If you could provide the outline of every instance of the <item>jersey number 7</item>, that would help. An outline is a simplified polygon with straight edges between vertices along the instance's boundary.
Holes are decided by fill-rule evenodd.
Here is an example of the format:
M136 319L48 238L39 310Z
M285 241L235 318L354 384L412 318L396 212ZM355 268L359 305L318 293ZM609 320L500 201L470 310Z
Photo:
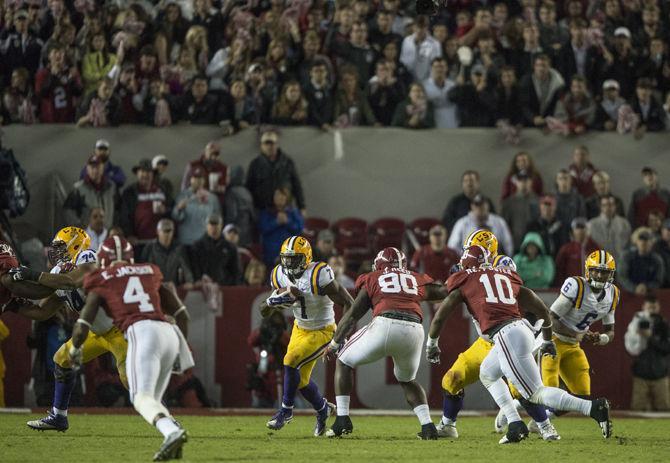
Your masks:
M126 304L138 304L140 312L153 312L155 309L153 305L150 301L150 296L145 291L142 285L140 278L136 276L130 276L123 295L123 302Z

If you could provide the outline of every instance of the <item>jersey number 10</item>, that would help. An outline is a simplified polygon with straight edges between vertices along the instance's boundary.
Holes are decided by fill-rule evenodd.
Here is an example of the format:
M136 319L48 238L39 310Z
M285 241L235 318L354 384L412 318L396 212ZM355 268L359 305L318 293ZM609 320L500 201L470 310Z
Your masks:
M407 274L387 273L389 274L382 275L378 278L378 282L381 292L386 293L394 293L392 294L403 292L407 294L414 295L418 295L418 284L415 277L411 274Z
M123 295L123 302L126 304L139 304L139 312L151 312L155 311L154 305L150 303L150 295L145 292L139 277L135 276L130 276Z
M483 285L486 291L486 302L494 304L501 303L508 305L513 305L517 302L514 296L511 282L508 276L498 273L496 273L492 276L495 283L495 291L488 274L485 273L481 275L479 280Z

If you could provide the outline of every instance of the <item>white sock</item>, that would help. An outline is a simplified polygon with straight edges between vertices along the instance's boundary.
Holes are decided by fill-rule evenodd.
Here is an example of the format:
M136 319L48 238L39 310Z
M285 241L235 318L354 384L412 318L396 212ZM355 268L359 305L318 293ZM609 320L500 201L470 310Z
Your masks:
M348 395L342 395L340 396L336 396L336 412L337 416L349 416L350 396Z
M63 416L67 417L68 413L67 409L63 410L56 408L57 407L52 407L53 411L54 414Z
M413 409L414 412L417 416L422 426L428 424L432 422L428 405L427 404L423 404L418 406Z
M173 419L169 417L163 417L156 421L155 426L164 437L166 437L172 433L179 430L179 427L175 423Z
M541 388L533 395L537 399L535 402L551 407L557 410L572 411L579 412L586 416L590 416L591 405L591 401L585 400L574 396L561 389L547 386Z
M516 408L507 384L500 378L492 382L484 380L481 380L496 403L506 416L508 423L510 423L521 420L520 416Z
M456 422L456 420L453 420L444 416L442 416L441 420L442 424L446 425L455 426Z
M540 428L544 428L550 424L550 420L548 419L547 419L542 422L537 422L537 423Z
M517 410L521 410L523 407L519 400L518 399L514 399L513 401L514 405Z

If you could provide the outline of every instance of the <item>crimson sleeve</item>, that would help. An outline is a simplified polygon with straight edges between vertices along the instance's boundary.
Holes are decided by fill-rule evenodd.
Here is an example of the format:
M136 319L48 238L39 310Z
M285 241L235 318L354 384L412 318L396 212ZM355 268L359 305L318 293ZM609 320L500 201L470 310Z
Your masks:
M462 286L466 280L467 275L465 271L461 271L451 275L448 279L446 285L447 283L447 290L450 292Z
M366 286L367 280L367 275L369 274L363 274L358 277L355 283L355 292L358 293L362 288Z
M87 274L84 278L83 287L86 293L87 293L95 289L100 285L101 277L101 271L99 269Z

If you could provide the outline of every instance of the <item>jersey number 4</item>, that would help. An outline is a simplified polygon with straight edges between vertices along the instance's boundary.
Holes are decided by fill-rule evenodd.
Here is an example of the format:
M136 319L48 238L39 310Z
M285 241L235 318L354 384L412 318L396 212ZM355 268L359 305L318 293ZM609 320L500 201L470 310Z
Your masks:
M387 273L389 274L382 275L378 278L378 282L381 292L386 293L391 293L393 294L403 292L407 294L414 295L418 295L418 284L415 277L411 274L407 274Z
M138 304L140 312L151 312L155 311L154 305L150 303L150 295L145 292L139 277L135 276L130 276L123 295L123 302L126 304Z
M494 304L501 303L508 305L516 304L516 300L513 293L512 283L507 275L496 273L492 276L495 283L495 291L488 274L485 273L481 275L479 280L484 286L486 293L486 302Z

